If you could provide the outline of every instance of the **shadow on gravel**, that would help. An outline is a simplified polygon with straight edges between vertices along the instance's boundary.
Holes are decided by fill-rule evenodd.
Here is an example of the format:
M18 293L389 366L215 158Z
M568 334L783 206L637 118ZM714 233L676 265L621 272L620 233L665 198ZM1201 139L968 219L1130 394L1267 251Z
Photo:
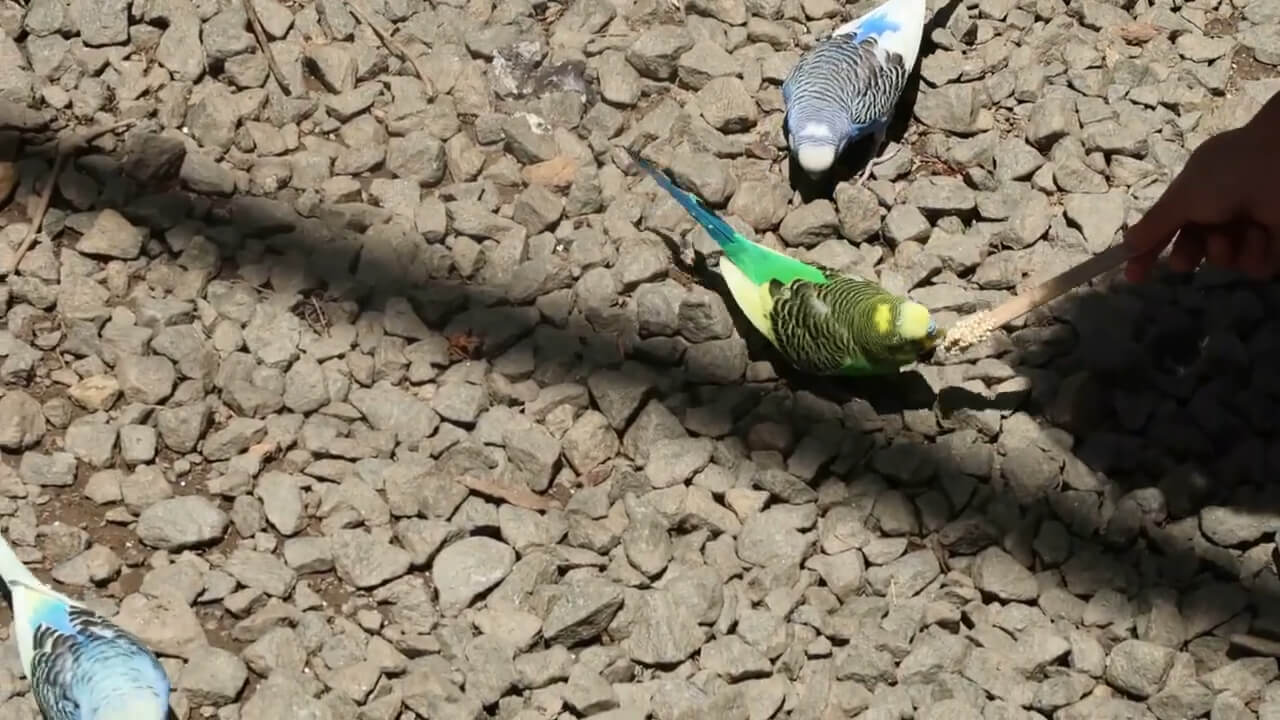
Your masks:
M477 355L510 375L493 397L519 406L511 385L532 377L544 388L535 397L549 402L548 385L579 383L627 408L623 447L641 458L692 428L717 439L716 460L733 460L779 504L817 501L824 514L815 527L823 548L842 547L858 523L932 549L879 553L865 579L879 592L961 581L939 576L980 562L990 571L975 573L988 600L1036 600L1048 616L1122 631L1137 619L1142 638L1173 632L1195 640L1206 663L1226 652L1231 633L1278 636L1280 593L1269 538L1280 526L1280 450L1274 441L1280 383L1266 360L1280 352L1280 325L1263 321L1280 307L1275 287L1261 288L1207 272L1142 287L1075 291L971 352L962 364L922 367L897 378L856 382L792 376L742 317L735 318L752 360L772 360L776 381L762 364L748 367L748 383L730 351L694 355L678 336L638 338L635 299L600 298L601 273L574 274L550 239L524 240L513 222L477 207L497 207L480 182L440 191L470 217L472 237L494 234L484 253L506 263L474 273L503 283L506 290L487 290L445 280L452 250L393 217L389 210L358 203L316 209L306 218L284 203L250 196L211 198L171 189L140 193L119 168L129 161L114 150L81 158L54 206L111 207L165 239L145 242L146 262L115 262L159 293L194 301L213 281L248 289L302 319L279 326L323 333L364 313L349 339L369 357L375 377L403 377L409 343L468 334L478 340ZM39 274L56 255L42 241L8 283L10 332L26 342L65 298L42 295ZM25 216L34 179L46 180L49 160L24 156L17 198L4 213L10 224ZM794 514L765 508L780 548L795 531L813 530ZM1034 572L1039 592L1012 578L991 549L1000 547ZM75 215L54 209L44 225L52 233L81 225ZM648 256L605 252L598 266L641 263ZM659 283L667 273L659 264L649 272L625 267L625 274ZM405 297L427 328L387 303ZM651 234L624 241L661 247ZM733 378L721 384L700 381L718 372ZM56 243L64 251L75 243L69 230ZM15 135L4 134L0 147L16 150ZM783 469L803 482L783 479L768 468ZM748 577L770 571L742 563ZM1190 590L1179 603L1165 589ZM1086 604L1052 589L1093 598ZM853 513L825 512L845 503ZM191 308L171 319L190 322ZM966 614L967 626L989 622ZM1170 602L1182 620L1170 623Z

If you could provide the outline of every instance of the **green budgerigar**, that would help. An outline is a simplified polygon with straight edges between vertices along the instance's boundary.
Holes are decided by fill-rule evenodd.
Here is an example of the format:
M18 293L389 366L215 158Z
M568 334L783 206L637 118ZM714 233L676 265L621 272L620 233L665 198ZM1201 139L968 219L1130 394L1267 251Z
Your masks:
M797 369L817 375L867 376L893 373L931 351L942 335L928 309L918 302L891 293L872 281L800 261L749 240L709 209L696 196L677 187L666 175L632 152L633 159L697 221L725 252L718 267L733 297L748 319Z

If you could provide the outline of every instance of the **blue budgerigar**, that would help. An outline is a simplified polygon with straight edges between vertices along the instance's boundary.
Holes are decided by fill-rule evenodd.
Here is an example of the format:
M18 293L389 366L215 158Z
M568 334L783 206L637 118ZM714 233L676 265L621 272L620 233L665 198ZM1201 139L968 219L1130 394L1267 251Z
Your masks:
M13 615L13 631L25 675L29 678L33 697L46 720L164 720L169 717L170 680L154 654L135 637L92 610L45 585L22 563L6 540L0 536L0 577L8 588Z
M871 11L843 25L805 54L789 73L782 86L790 148L804 171L815 177L827 171L847 145L870 133L875 137L870 157L856 183L864 183L877 159L898 100L914 67L922 39L927 6L926 0L888 0Z

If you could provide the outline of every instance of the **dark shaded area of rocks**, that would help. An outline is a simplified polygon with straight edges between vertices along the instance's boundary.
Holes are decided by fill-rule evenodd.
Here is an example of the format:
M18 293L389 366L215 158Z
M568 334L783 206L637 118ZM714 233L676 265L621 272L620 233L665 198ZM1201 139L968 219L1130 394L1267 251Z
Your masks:
M6 536L41 573L135 631L164 657L178 718L739 720L857 718L1243 719L1280 717L1277 658L1238 648L1235 635L1277 638L1277 471L1276 292L1210 272L1143 286L1082 289L1023 319L948 365L914 367L905 378L857 384L798 377L778 365L718 292L675 272L665 235L715 256L714 246L675 203L630 173L623 147L642 148L751 237L801 258L870 276L935 308L942 323L997 302L1111 245L1209 134L1237 125L1280 87L1280 17L1269 0L1124 3L1039 0L963 2L930 36L911 124L863 189L842 182L830 197L800 202L769 151L783 150L780 81L811 41L866 8L809 0L494 2L367 0L361 5L431 76L426 84L339 0L252 0L293 95L277 87L237 0L8 0L0 6L0 158L14 160L20 182L0 230L0 267L15 253L53 157L26 151L50 132L133 118L136 126L100 140L62 174L39 240L0 289L0 509ZM9 641L10 682L0 717L36 717ZM552 500L548 511L474 488L497 486Z

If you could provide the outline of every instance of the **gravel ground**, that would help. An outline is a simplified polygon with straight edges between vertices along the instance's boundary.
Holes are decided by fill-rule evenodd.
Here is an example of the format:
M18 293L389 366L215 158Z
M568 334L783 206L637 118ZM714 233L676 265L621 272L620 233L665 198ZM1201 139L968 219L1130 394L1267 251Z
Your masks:
M1280 84L1280 3L987 0L939 7L894 144L866 187L788 189L779 82L813 38L867 8L819 0L570 0L366 0L354 16L343 0L253 0L289 94L283 93L235 0L3 0L0 13L0 151L18 178L0 230L0 266L12 259L53 158L34 141L124 118L139 121L67 165L37 243L1 289L0 506L8 537L41 574L117 618L165 656L179 720L578 718L609 720L1280 718L1280 584L1273 559L1280 522L1279 384L1262 359L1280 352L1279 294L1220 274L1074 292L943 366L922 366L898 379L853 383L792 376L717 292L714 276L675 269L667 238L712 250L681 209L634 176L623 148L642 149L746 230L801 257L868 273L938 310L945 325L1110 246L1206 135L1242 123ZM5 643L0 719L37 718L10 641ZM359 15L390 31L394 54Z

